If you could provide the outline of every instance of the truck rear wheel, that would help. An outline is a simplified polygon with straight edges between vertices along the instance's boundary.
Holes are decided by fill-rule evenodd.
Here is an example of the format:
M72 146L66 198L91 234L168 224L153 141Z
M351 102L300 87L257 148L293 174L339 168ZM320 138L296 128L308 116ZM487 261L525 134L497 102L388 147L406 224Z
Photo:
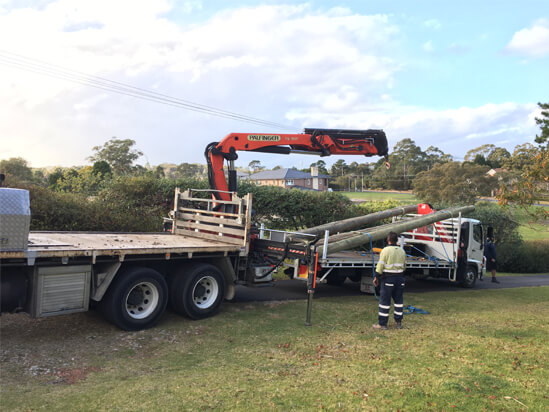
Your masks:
M465 272L460 280L460 283L462 287L467 288L473 288L476 282L477 276L477 271L475 267L470 265L468 265Z
M344 273L339 272L339 270L335 269L337 270L334 270L328 275L326 279L326 283L333 286L339 286L343 285L347 277Z
M135 331L152 327L156 324L164 312L167 304L168 292L167 284L163 276L153 269L141 267L132 267L118 274L99 305L104 316L111 322L120 328L129 331Z
M333 270L328 276L326 280L329 285L339 286L343 285L347 278L353 282L360 282L361 278L361 274L360 271L354 268L339 268Z
M223 275L217 267L213 265L203 263L199 263L184 267L170 279L170 305L173 310L181 315L185 315L192 319L202 319L213 315L219 311L225 292L225 283Z

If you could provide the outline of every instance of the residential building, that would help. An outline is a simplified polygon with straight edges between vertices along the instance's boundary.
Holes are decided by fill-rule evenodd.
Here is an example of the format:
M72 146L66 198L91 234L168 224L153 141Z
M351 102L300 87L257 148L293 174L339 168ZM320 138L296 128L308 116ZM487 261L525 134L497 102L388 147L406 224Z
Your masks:
M318 168L312 167L310 173L288 168L258 172L249 176L247 179L254 182L259 185L267 185L288 188L297 188L303 190L307 190L328 191L328 180L331 176L320 174L318 172Z

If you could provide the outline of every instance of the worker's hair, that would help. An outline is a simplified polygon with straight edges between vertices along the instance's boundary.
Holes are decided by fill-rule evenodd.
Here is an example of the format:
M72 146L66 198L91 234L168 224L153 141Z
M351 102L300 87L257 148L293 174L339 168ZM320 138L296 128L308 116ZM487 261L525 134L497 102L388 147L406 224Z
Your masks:
M390 232L388 235L388 239L389 243L394 244L396 244L398 240L398 234L395 232Z

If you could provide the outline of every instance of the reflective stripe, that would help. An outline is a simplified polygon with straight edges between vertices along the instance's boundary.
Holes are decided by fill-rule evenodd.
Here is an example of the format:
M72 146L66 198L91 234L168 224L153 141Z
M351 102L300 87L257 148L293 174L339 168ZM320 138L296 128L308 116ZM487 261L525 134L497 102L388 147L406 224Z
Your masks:
M387 267L397 267L404 268L405 265L403 263L399 263L395 262L395 263L386 264Z
M384 317L388 317L389 315L390 314L386 313L379 312L378 315Z
M384 284L387 286L394 286L394 284L386 283Z
M378 263L376 267L376 272L381 273L387 271L394 273L399 273L403 272L406 266L406 255L403 249L395 245L389 245L382 250L380 254Z
M382 305L380 303L379 308L384 309L390 309L390 306Z
M403 306L403 304L394 304L394 307L397 308L402 308Z
M394 315L403 315L403 312L396 312L395 310Z

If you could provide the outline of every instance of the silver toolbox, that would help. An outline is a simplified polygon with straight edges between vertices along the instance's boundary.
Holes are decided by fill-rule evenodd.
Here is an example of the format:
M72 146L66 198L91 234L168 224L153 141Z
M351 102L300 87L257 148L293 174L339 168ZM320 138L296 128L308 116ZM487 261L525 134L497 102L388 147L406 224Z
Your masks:
M41 317L54 315L64 313L71 313L87 311L89 306L90 286L91 274L92 270L91 265L81 265L77 266L69 266L39 267L35 269L33 280L33 294L30 313L32 317Z
M0 188L0 250L4 251L15 250L23 250L27 248L30 222L30 208L29 193L27 190L6 188Z

